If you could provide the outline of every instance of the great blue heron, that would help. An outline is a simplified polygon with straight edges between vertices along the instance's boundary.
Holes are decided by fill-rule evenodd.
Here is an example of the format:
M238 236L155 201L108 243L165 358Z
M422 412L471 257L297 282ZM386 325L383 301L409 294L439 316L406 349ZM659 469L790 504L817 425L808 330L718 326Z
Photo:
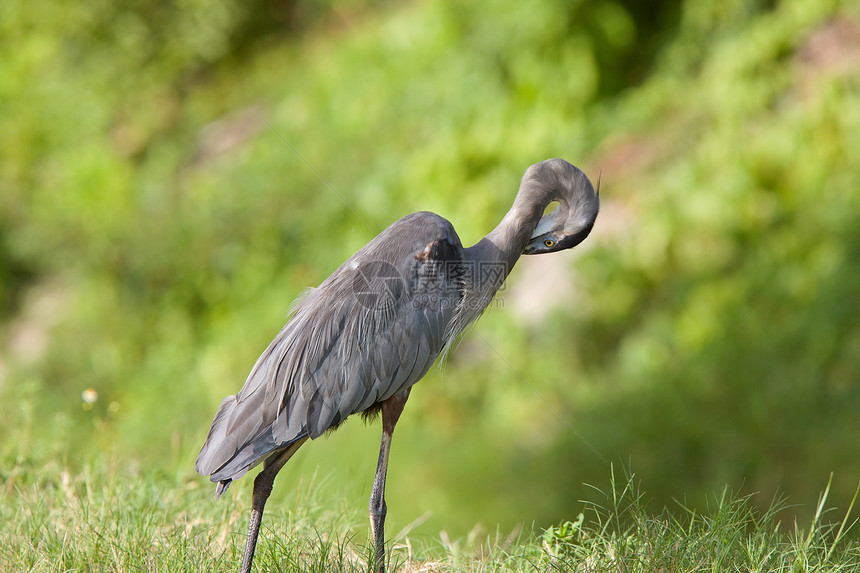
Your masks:
M294 305L291 318L255 364L239 393L222 400L196 463L196 470L216 483L216 498L260 461L264 467L254 480L253 503L241 572L250 572L263 511L277 473L306 440L316 438L359 411L368 417L382 414L382 440L369 508L377 571L384 572L385 482L392 434L412 387L488 305L521 255L547 253L575 247L589 235L600 205L592 184L580 169L561 159L550 159L528 167L512 207L495 229L472 247L464 248L450 221L430 212L416 212L395 222L356 253L316 288L308 290ZM553 211L543 215L552 202L559 203Z

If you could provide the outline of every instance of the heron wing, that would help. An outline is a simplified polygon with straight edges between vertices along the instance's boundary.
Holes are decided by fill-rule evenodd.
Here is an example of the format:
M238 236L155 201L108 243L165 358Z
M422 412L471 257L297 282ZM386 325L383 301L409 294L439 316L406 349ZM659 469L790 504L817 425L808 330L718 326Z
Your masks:
M449 323L462 296L463 248L450 222L432 213L421 212L398 220L350 258L319 286L306 292L294 307L293 316L257 361L239 394L223 399L197 461L197 471L215 481L237 479L268 455L306 437L316 438L351 415L368 409L407 388L423 377L444 347Z

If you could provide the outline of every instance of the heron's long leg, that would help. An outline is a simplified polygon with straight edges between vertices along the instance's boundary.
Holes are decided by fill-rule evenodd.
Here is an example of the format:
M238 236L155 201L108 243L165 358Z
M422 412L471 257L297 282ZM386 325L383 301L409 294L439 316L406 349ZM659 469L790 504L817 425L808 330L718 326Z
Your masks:
M378 573L384 573L385 569L384 523L387 510L384 495L388 461L391 441L394 428L402 412L409 395L410 388L391 397L382 403L382 424L383 428L379 458L369 504L369 510L372 533L374 538L375 558L375 568Z
M257 476L254 481L252 509L240 573L250 573L259 533L264 507L273 487L274 480L277 474L284 465L308 438L304 438L278 453L265 460L263 469Z

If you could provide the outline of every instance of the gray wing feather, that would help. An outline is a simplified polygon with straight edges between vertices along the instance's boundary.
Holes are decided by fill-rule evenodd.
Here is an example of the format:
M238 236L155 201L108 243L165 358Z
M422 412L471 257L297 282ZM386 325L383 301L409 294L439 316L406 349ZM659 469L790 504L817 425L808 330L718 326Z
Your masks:
M198 472L214 481L238 479L268 455L306 437L316 438L354 413L364 411L412 385L424 376L446 344L446 332L462 295L455 268L463 262L463 248L450 222L436 215L424 212L410 215L394 223L343 264L317 288L308 290L295 305L291 318L256 363L240 392L223 400L195 465Z

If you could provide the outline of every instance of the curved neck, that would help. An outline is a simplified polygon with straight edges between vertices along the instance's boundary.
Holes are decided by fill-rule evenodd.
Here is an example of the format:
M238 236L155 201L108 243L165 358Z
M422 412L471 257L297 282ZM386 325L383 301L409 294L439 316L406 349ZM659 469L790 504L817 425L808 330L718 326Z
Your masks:
M552 189L540 188L538 193L533 187L526 192L527 183L524 181L511 208L499 224L488 234L473 246L465 249L466 259L474 265L496 265L501 272L501 282L508 275L529 241L547 205L552 201L555 194ZM502 283L487 286L495 291Z

